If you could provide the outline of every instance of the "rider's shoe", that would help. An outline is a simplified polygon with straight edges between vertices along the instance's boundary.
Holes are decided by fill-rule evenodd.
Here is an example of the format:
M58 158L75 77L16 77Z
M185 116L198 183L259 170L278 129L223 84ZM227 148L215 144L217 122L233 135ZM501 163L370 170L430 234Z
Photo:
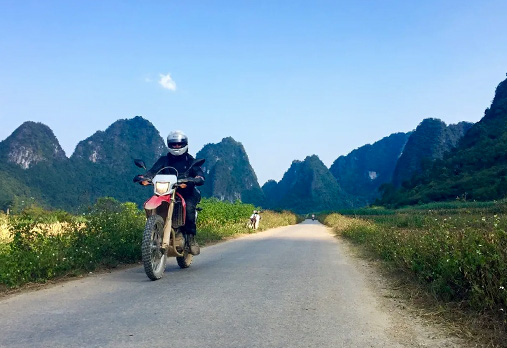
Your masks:
M189 238L190 254L195 255L199 255L200 253L200 248L196 240L194 235L189 235Z

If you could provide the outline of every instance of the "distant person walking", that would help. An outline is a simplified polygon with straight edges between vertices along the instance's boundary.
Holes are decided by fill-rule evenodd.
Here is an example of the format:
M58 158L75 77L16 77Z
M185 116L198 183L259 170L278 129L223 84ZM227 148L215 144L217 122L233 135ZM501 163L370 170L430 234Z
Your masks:
M255 230L258 229L261 217L258 211L254 210L253 214L250 217L249 227Z

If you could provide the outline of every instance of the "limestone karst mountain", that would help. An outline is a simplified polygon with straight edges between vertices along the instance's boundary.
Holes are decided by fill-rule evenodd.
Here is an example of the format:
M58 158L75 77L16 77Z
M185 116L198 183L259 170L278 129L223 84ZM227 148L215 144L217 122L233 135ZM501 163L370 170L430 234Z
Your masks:
M66 156L52 130L47 126L41 123L27 121L15 130L10 136L0 143L0 158L5 161L16 164L23 169L27 169L41 162L50 162L66 160Z
M9 137L0 143L0 156L3 160L0 165L0 209L5 210L19 202L34 200L39 204L49 208L57 208L72 211L88 206L98 198L108 196L123 201L131 201L141 205L152 193L151 187L143 187L133 184L132 177L144 171L134 166L133 159L138 158L144 160L148 168L162 155L168 153L164 140L154 126L144 118L138 116L131 119L117 120L104 131L99 131L79 143L71 157L67 158L50 128L45 125L32 122L27 122L22 125ZM207 159L205 166L207 180L205 186L201 187L204 197L212 197L234 201L238 199L261 206L264 202L264 196L242 144L230 138L225 138L218 144L208 144L197 155Z
M423 120L409 137L404 149L396 165L393 175L392 182L397 188L405 181L410 179L413 175L421 172L423 166L437 159L442 159L445 153L457 146L458 142L473 124L466 122L461 122L457 124L447 126L442 120L431 118Z
M202 168L205 171L206 183L199 188L204 197L213 197L223 200L234 201L239 200L257 205L264 205L264 195L260 187L255 173L250 163L246 152L242 144L236 141L231 137L227 137L217 144L207 144L197 153L196 158L202 158L207 159Z
M479 201L502 199L507 196L507 78L498 85L493 101L490 107L485 110L484 117L470 128L458 143L456 148L445 154L441 160L437 160L432 164L425 167L420 173L415 175L398 190L391 187L386 189L380 203L395 206L447 200L481 200Z
M163 139L158 131L152 123L140 116L137 116L131 119L125 119L119 120L110 125L105 131L98 131L83 141L79 142L71 158L75 160L84 160L94 163L103 164L118 171L122 171L131 166L132 158L143 158L148 165L152 164L162 155L167 154L167 148Z
M379 197L378 189L382 184L391 182L394 169L399 158L411 133L395 133L372 144L368 144L354 150L347 155L338 157L330 168L330 171L337 180L343 190L354 199L354 206L364 206L369 204Z
M263 186L263 190L266 196L267 206L276 209L284 209L291 210L298 213L307 213L347 208L352 206L350 198L342 189L329 170L316 155L306 157L303 161L293 161L291 166L278 183L271 181L266 182Z
M0 143L0 158L5 159L0 166L0 171L5 174L0 181L0 209L6 210L7 207L30 200L35 200L39 204L49 208L57 208L72 211L90 204L99 197L110 196L123 201L133 201L140 204L151 193L147 190L132 184L132 177L140 171L133 164L133 158L144 158L147 163L153 163L166 149L164 143L158 132L150 122L138 116L132 119L115 121L106 131L99 131L87 139L79 143L70 159L66 157L51 129L47 126L39 123L25 122L6 139Z

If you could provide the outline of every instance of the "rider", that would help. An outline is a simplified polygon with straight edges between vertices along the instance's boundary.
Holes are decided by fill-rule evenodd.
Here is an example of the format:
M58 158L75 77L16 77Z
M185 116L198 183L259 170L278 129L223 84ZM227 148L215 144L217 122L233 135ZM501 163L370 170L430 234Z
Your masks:
M169 151L166 156L163 156L158 159L151 169L146 172L142 177L151 179L157 174L159 170L165 167L173 167L181 174L187 171L194 159L188 152L188 137L181 131L171 131L167 138L167 143ZM190 171L188 177L194 178L193 181L181 185L178 191L186 201L186 208L185 231L189 236L190 251L192 255L197 255L201 252L195 239L196 231L196 205L201 201L201 195L199 191L195 186L200 186L204 184L204 173L200 166L193 166ZM170 169L163 169L159 174L171 174Z

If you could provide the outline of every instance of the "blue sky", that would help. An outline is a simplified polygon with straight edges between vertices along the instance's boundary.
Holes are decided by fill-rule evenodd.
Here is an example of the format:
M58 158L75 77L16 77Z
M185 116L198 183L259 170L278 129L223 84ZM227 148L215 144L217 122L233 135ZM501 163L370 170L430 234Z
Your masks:
M336 1L285 1L267 0L245 1L118 1L34 1L0 0L0 140L4 139L26 120L42 122L52 129L69 157L78 142L107 127L116 120L140 115L151 121L164 137L170 130L183 129L190 138L190 152L194 154L208 143L216 143L228 135L243 143L261 185L268 179L280 180L293 161L316 153L328 167L339 156L396 132L410 132L423 118L436 117L448 123L479 120L491 102L496 87L505 77L507 70L507 1Z

